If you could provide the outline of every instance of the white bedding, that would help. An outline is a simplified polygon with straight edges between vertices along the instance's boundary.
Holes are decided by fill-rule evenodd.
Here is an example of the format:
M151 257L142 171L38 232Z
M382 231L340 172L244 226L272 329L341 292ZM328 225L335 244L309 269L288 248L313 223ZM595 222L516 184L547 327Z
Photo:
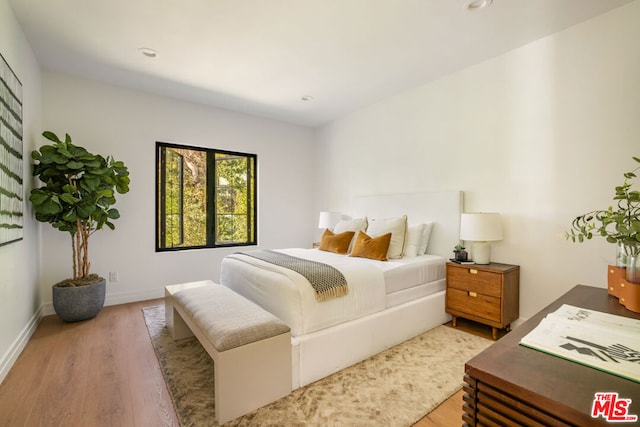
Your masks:
M388 307L387 294L395 294L395 306L399 298L414 298L423 280L444 282L444 258L430 255L385 262L346 256L318 250L294 248L278 251L294 256L329 264L340 270L345 277L349 287L348 295L322 302L316 300L314 291L305 278L298 273L252 257L240 254L232 254L223 259L221 273L221 283L260 305L282 320L291 328L292 336L300 336L383 310ZM421 292L437 292L429 290Z
M385 279L386 293L390 294L413 287L445 278L446 272L446 261L443 257L434 255L421 255L423 256L408 257L392 260L382 263L385 271L384 275Z

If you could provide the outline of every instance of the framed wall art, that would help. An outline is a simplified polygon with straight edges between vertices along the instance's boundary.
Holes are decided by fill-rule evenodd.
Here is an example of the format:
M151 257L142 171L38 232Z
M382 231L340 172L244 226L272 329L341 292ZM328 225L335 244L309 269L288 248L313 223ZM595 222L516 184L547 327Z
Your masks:
M23 134L22 111L22 84L2 55L0 53L0 246L23 239L23 217L24 201L23 178Z

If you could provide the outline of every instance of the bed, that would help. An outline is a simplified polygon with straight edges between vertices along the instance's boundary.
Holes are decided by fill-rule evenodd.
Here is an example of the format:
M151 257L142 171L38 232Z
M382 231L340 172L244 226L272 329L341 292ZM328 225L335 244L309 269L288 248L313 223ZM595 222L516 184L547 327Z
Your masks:
M348 294L321 302L307 280L299 273L245 253L232 254L223 259L221 271L221 284L255 302L282 320L292 329L292 376L294 389L318 380L443 323L451 317L444 312L445 280L445 263L454 246L459 243L459 220L462 209L462 193L457 191L357 197L348 209L354 219L367 218L370 232L377 226L383 230L387 220L398 224L398 219L403 217L405 229L401 246L402 255L397 253L398 241L392 241L387 254L395 254L386 261L335 253L316 249L290 248L271 251L287 256L314 261L335 267L344 277L348 285ZM409 229L415 235L416 225L429 224L425 254L420 254L419 244L415 251L409 249ZM354 250L352 241L350 250Z

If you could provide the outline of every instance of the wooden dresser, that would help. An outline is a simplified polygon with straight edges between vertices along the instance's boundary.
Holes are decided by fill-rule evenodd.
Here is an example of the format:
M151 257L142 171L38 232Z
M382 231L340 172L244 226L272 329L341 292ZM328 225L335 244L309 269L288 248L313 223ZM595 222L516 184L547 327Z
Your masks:
M446 312L452 315L452 325L456 327L456 318L461 317L491 326L493 339L497 339L497 330L505 328L509 331L510 323L519 317L519 266L506 264L492 263L485 265L471 265L448 262L446 268Z
M631 312L618 303L617 299L607 294L607 289L578 285L547 307L465 364L463 407L463 421L465 426L489 425L502 426L590 426L611 425L602 417L594 418L590 416L596 392L617 392L621 399L632 399L628 409L629 414L640 416L640 383L609 374L589 367L519 345L520 339L534 329L547 314L557 310L563 303L616 315L640 319L640 313Z

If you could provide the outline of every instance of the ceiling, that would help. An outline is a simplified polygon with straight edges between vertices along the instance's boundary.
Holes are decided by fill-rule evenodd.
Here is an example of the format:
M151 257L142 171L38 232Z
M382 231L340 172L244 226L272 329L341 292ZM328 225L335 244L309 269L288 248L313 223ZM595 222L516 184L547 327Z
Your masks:
M494 0L489 8L470 11L465 6L469 0L107 0L8 0L43 68L182 99L313 127L321 125L361 107L503 53L632 1L628 0ZM155 59L140 53L139 48L152 48L159 53Z

